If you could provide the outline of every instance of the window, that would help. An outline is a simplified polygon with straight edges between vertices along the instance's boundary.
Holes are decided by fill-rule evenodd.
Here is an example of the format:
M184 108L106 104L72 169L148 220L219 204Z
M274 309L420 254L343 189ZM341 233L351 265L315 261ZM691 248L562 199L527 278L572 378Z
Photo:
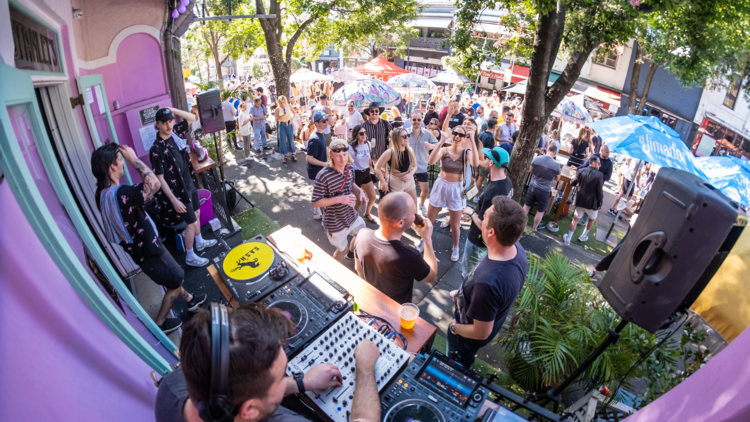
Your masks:
M611 50L601 47L599 47L596 52L595 56L593 59L594 63L609 67L614 68L616 67L617 59L617 55L615 51Z
M734 81L727 89L727 90L723 104L731 109L734 109L741 82L739 78L735 76Z

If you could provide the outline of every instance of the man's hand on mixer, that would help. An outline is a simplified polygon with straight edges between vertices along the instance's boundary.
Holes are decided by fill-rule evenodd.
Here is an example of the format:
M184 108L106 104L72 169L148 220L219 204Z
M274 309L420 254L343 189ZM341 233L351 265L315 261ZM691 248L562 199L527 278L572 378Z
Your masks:
M372 341L365 339L360 342L354 352L357 365L363 369L374 369L374 366L380 355L380 352L378 348Z
M337 387L341 386L343 381L341 372L336 366L330 363L324 363L313 366L304 376L303 380L306 390L310 391L319 390L324 390L330 387Z

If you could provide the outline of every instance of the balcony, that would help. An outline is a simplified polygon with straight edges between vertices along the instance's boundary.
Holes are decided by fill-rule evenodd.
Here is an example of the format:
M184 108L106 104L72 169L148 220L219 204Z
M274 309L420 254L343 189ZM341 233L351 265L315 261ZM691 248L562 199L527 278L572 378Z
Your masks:
M426 48L444 51L446 52L450 51L447 45L448 40L440 38L418 37L410 40L409 46L416 48Z

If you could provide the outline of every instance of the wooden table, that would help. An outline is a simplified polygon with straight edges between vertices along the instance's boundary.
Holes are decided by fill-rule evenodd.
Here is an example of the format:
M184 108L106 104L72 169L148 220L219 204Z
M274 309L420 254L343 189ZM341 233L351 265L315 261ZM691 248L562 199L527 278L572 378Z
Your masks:
M196 151L192 150L189 155L191 160L192 165L196 172L197 173L201 173L212 168L216 167L216 163L207 155L205 160L202 162L198 162L198 155Z
M408 342L407 351L414 353L431 348L437 328L420 317L416 322L413 329L405 330L400 328L400 318L398 314L399 304L365 281L324 251L309 239L302 235L299 229L290 226L286 226L267 237L278 249L294 256L293 251L303 248L312 253L312 259L307 264L294 263L303 275L307 275L309 271L320 269L352 294L356 303L367 313L383 318L404 335ZM234 308L240 305L228 290L215 267L211 265L208 269L216 284Z

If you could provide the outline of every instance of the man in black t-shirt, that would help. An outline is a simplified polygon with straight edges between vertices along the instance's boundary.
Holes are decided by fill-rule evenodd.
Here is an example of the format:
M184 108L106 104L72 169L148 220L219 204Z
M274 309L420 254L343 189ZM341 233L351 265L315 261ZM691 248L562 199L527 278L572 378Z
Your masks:
M511 197L513 192L513 186L511 181L506 175L509 158L508 153L500 147L495 147L494 149L484 148L483 152L485 159L481 162L481 166L489 168L490 182L479 198L476 209L464 206L463 213L471 217L471 223L462 258L462 276L466 276L482 258L486 252L486 246L481 237L481 227L485 211L492 205L492 201L495 196L502 196Z
M380 228L376 231L365 229L360 230L353 244L356 270L360 277L400 304L411 302L412 298L413 280L419 280L428 283L436 282L437 275L437 261L432 242L432 224L427 218L423 219L424 227L420 228L415 225L416 205L409 195L403 192L391 192L379 203ZM412 226L424 242L424 257L415 249L404 244L400 240L404 231Z
M96 202L101 214L105 234L108 241L121 245L134 261L153 281L167 289L155 322L166 334L175 330L183 324L180 319L167 317L175 299L180 296L187 301L189 311L195 311L206 299L206 295L198 297L186 292L182 286L184 279L184 272L160 241L155 225L144 209L144 202L152 197L160 188L160 182L154 174L136 155L130 147L110 143L95 150L91 159L92 172L97 180ZM120 185L119 181L124 175L123 157L140 173L143 183L134 186Z
M479 349L492 341L501 328L524 283L528 270L528 261L524 250L518 241L522 235L528 219L520 205L510 198L496 195L492 200L492 206L485 211L482 227L482 236L488 248L488 253L465 279L454 297L455 317L449 324L447 341L448 345L448 356L467 367L471 367Z

